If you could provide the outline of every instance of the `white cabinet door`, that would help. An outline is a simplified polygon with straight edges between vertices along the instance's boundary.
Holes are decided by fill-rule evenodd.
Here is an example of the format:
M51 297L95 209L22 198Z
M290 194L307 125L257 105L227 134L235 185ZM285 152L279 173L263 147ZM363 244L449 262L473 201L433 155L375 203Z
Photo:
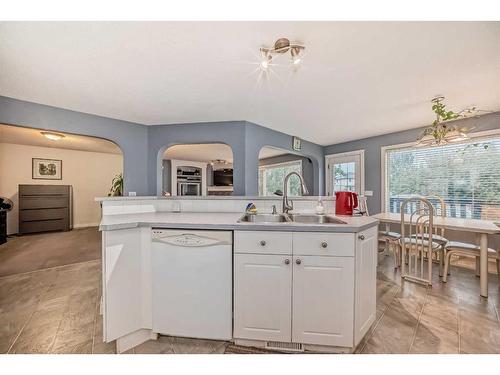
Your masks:
M376 312L376 279L377 257L377 246L378 238L377 227L375 227L357 234L356 251L356 266L355 305L355 345L357 345L369 329L375 320Z
M354 286L354 257L346 257L294 256L293 269L293 328L292 341L300 343L349 347L353 345Z
M234 338L289 342L291 341L291 306L292 274L292 256L282 255L234 254Z
M110 231L103 237L103 260L104 322L104 336L107 343L120 337L138 330L144 327L143 314L142 310L144 306L142 299L145 286L143 282L143 262L141 248L141 228Z

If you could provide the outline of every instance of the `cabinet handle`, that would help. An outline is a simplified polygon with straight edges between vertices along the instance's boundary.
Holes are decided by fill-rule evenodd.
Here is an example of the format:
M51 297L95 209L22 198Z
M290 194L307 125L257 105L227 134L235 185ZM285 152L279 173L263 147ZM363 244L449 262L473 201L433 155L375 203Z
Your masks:
M266 241L265 240L261 240L260 243L261 246L265 246L266 245Z
M285 259L284 263L287 265L291 264L290 263L290 260L289 259Z
M323 248L327 248L328 245L326 241L324 241L321 243L321 247Z
M364 235L360 235L359 234L358 239L363 240L365 239L365 236Z
M301 264L301 259L296 259L296 264L299 265Z

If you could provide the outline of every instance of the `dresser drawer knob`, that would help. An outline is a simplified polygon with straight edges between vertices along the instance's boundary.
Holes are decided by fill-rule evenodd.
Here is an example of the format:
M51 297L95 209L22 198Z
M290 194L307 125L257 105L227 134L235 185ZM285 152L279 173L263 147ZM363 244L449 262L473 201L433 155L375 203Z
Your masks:
M301 259L296 259L296 264L299 265L301 264Z
M266 245L266 241L265 240L261 240L260 243L261 246L265 246Z
M357 237L361 240L364 240L365 238L365 236L364 235L360 235Z
M323 248L327 248L328 245L326 241L324 241L321 243L321 247Z
M291 264L290 263L290 260L289 259L285 259L284 263L287 265Z

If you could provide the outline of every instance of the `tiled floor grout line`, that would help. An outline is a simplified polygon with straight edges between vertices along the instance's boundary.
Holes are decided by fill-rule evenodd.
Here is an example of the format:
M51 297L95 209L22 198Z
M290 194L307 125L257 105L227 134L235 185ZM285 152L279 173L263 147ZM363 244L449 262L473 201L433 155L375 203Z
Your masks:
M384 308L381 315L377 321L374 324L373 328L369 334L364 340L364 342L361 348L360 349L359 353L362 353L366 346L370 338L372 337L385 314L396 297L397 293L401 290L401 286L398 286L398 287L394 293L391 300Z
M33 316L36 311L36 307L32 313L31 313L29 317L25 323L21 328L19 332L14 339L9 348L7 352L9 355L16 342L24 330L31 320Z
M50 347L48 351L49 354L52 354L53 347L57 338L57 336L60 330L62 322L64 318L64 313L63 316L60 320L58 326L58 327L51 343Z
M4 279L22 276L30 276L30 275L46 271L52 270L56 270L67 267L83 264L95 262L99 262L102 260L100 259L94 259L96 260L91 260L82 262L78 262L59 266L57 266L46 268L39 269L31 271L13 274L10 275L0 276L0 281L3 281Z
M414 329L414 330L410 344L408 351L408 354L412 353L411 352L412 347L414 343L423 313L425 307L427 303L429 297L429 293L430 289L428 286L426 289L426 293L424 301L418 316L417 323Z
M498 323L500 323L500 316L497 305L495 305L497 304L493 302L493 304L492 302L495 311Z
M100 302L100 297L99 293L97 293L95 306L94 307L94 318L92 332L92 339L91 354L94 354L95 336L96 329L97 317L99 313L97 310Z
M460 310L459 306L460 302L460 296L458 296L457 316L457 323L458 341L458 354L461 354L461 325Z

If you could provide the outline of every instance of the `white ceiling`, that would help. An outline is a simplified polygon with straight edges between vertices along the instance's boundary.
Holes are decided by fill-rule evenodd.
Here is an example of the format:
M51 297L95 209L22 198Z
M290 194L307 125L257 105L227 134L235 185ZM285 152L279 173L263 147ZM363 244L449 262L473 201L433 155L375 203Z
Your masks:
M37 129L19 127L0 124L0 143L7 143L27 145L43 147L57 148L84 151L107 153L118 154L122 153L119 147L115 144L107 140L91 137L70 134L58 132L59 134L63 134L65 137L57 141L48 139L40 133L42 131Z
M233 156L231 147L225 144L184 144L180 145L175 145L168 148L164 154L164 159L174 159L194 161L205 162L210 162L216 160L224 160L229 163L233 163ZM288 153L284 150L268 147L264 147L260 150L259 159L262 159L274 156L282 155Z
M2 22L0 26L0 95L146 124L162 124L232 120L246 120L324 145L427 125L433 120L429 100L437 94L445 95L450 107L457 110L472 105L489 110L500 110L500 22L135 22L64 22ZM268 78L258 71L259 46L273 44L278 37L286 37L306 45L306 53L302 67L297 71L291 71L285 56L281 56Z

